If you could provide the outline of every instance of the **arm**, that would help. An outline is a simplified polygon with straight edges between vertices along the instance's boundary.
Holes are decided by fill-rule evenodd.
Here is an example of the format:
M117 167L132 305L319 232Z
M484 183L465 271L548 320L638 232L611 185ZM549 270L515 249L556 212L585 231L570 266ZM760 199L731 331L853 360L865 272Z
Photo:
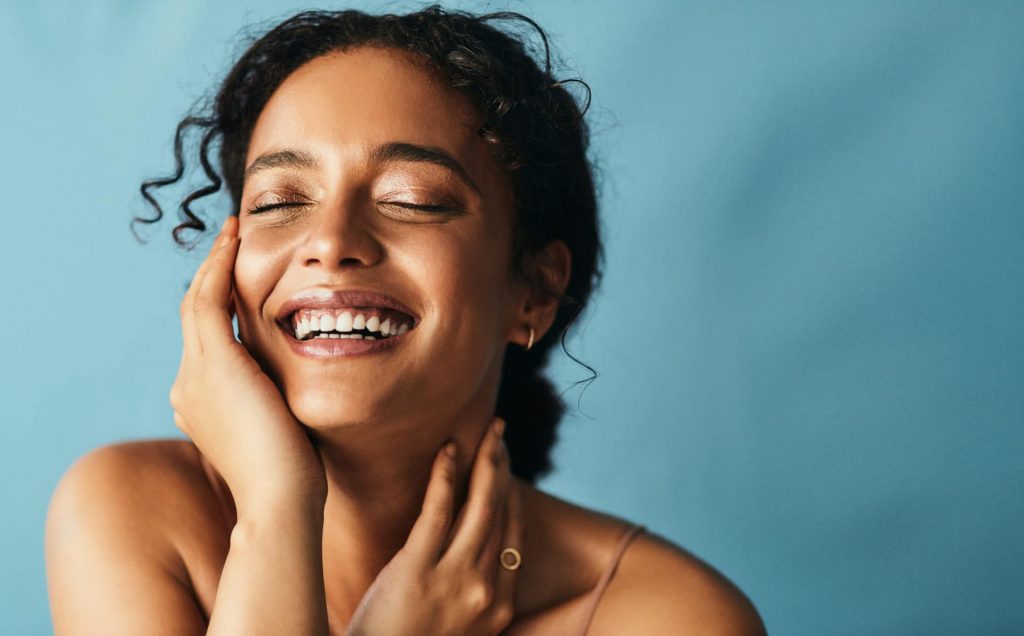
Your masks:
M222 573L208 635L263 634L328 635L328 629L322 561L323 506L306 504L309 498L272 497L255 509L240 512L238 522L231 533L230 550Z

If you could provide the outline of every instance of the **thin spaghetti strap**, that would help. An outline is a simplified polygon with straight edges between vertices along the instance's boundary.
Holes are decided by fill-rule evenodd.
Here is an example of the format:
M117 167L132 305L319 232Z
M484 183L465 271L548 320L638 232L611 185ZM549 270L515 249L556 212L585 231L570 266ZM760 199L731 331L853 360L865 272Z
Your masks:
M582 636L586 634L596 611L597 606L617 567L627 547L634 538L647 529L643 525L630 523L623 533L610 559L609 564L591 595L583 623L579 634Z

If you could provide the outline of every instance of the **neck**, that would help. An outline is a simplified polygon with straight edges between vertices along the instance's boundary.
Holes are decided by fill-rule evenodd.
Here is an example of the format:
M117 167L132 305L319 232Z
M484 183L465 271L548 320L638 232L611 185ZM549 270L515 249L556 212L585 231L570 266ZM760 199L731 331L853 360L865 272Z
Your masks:
M323 548L325 588L332 613L346 619L352 615L366 591L383 568L405 543L419 515L436 454L447 439L454 439L458 445L455 514L460 510L465 500L472 463L493 413L493 401L481 400L479 404L471 404L447 423L432 421L375 423L325 431L310 431L324 467L329 486L324 512Z

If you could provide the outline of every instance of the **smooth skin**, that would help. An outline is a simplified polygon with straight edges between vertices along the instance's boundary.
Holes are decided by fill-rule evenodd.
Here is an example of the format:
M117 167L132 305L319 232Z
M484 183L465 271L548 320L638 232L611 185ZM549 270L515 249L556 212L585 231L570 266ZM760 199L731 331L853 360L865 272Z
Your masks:
M246 166L279 150L294 150L307 160L278 163L247 175L238 216L229 218L181 304L183 359L170 397L176 424L190 440L153 440L109 445L85 455L68 470L51 499L46 532L47 572L56 634L559 634L599 580L625 521L554 498L510 475L507 453L492 427L503 353L507 344L526 345L531 325L541 338L551 326L558 304L510 273L512 217L511 183L476 132L481 117L465 96L444 86L421 61L402 51L364 46L315 58L288 77L262 110L250 140ZM765 632L757 612L739 590L712 568L657 534L647 533L632 541L597 609L588 634L760 634ZM397 347L370 355L325 361L295 355L275 319L293 293L313 286L381 291L399 299L416 313L417 324ZM378 150L395 141L437 149L458 161L463 174L423 161L382 159ZM531 263L537 275L564 290L572 257L563 243L554 242ZM521 550L523 566L512 572L498 566L497 553L507 545ZM215 486L229 493L225 517ZM454 460L442 451L451 439L457 448ZM240 328L236 341L230 321L234 315Z

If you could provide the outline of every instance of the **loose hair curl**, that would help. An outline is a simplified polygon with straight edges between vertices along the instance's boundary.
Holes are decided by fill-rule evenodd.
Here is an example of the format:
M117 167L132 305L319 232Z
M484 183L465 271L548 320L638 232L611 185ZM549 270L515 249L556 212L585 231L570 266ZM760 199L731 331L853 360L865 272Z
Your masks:
M467 95L486 117L479 132L513 182L515 219L512 243L512 272L550 293L555 293L530 274L529 258L553 240L564 240L572 254L571 276L550 331L527 352L517 345L507 347L496 410L508 423L505 434L513 473L532 484L552 470L551 450L557 440L556 430L564 411L564 404L543 372L556 340L565 348L566 331L582 311L601 276L602 248L599 235L594 168L588 158L589 131L584 116L590 105L590 87L578 78L556 81L551 74L551 51L545 31L533 20L516 12L496 12L478 16L433 5L406 15L372 15L359 11L304 11L284 20L251 42L228 73L211 101L200 102L176 127L173 148L175 164L173 175L144 181L139 191L155 212L154 218L134 217L131 223L158 223L164 212L149 190L178 183L185 173L184 138L193 128L201 132L198 150L199 162L209 183L190 192L178 205L180 223L171 232L177 245L192 248L179 236L188 229L202 235L208 224L191 209L194 202L219 191L225 182L237 215L243 186L244 162L255 121L275 89L297 68L318 56L363 45L392 47L417 54L429 62L449 86ZM512 21L535 29L543 42L543 69L536 62L518 35L492 27L491 21ZM565 84L578 83L587 93L582 109ZM219 171L210 160L211 149L219 140Z

